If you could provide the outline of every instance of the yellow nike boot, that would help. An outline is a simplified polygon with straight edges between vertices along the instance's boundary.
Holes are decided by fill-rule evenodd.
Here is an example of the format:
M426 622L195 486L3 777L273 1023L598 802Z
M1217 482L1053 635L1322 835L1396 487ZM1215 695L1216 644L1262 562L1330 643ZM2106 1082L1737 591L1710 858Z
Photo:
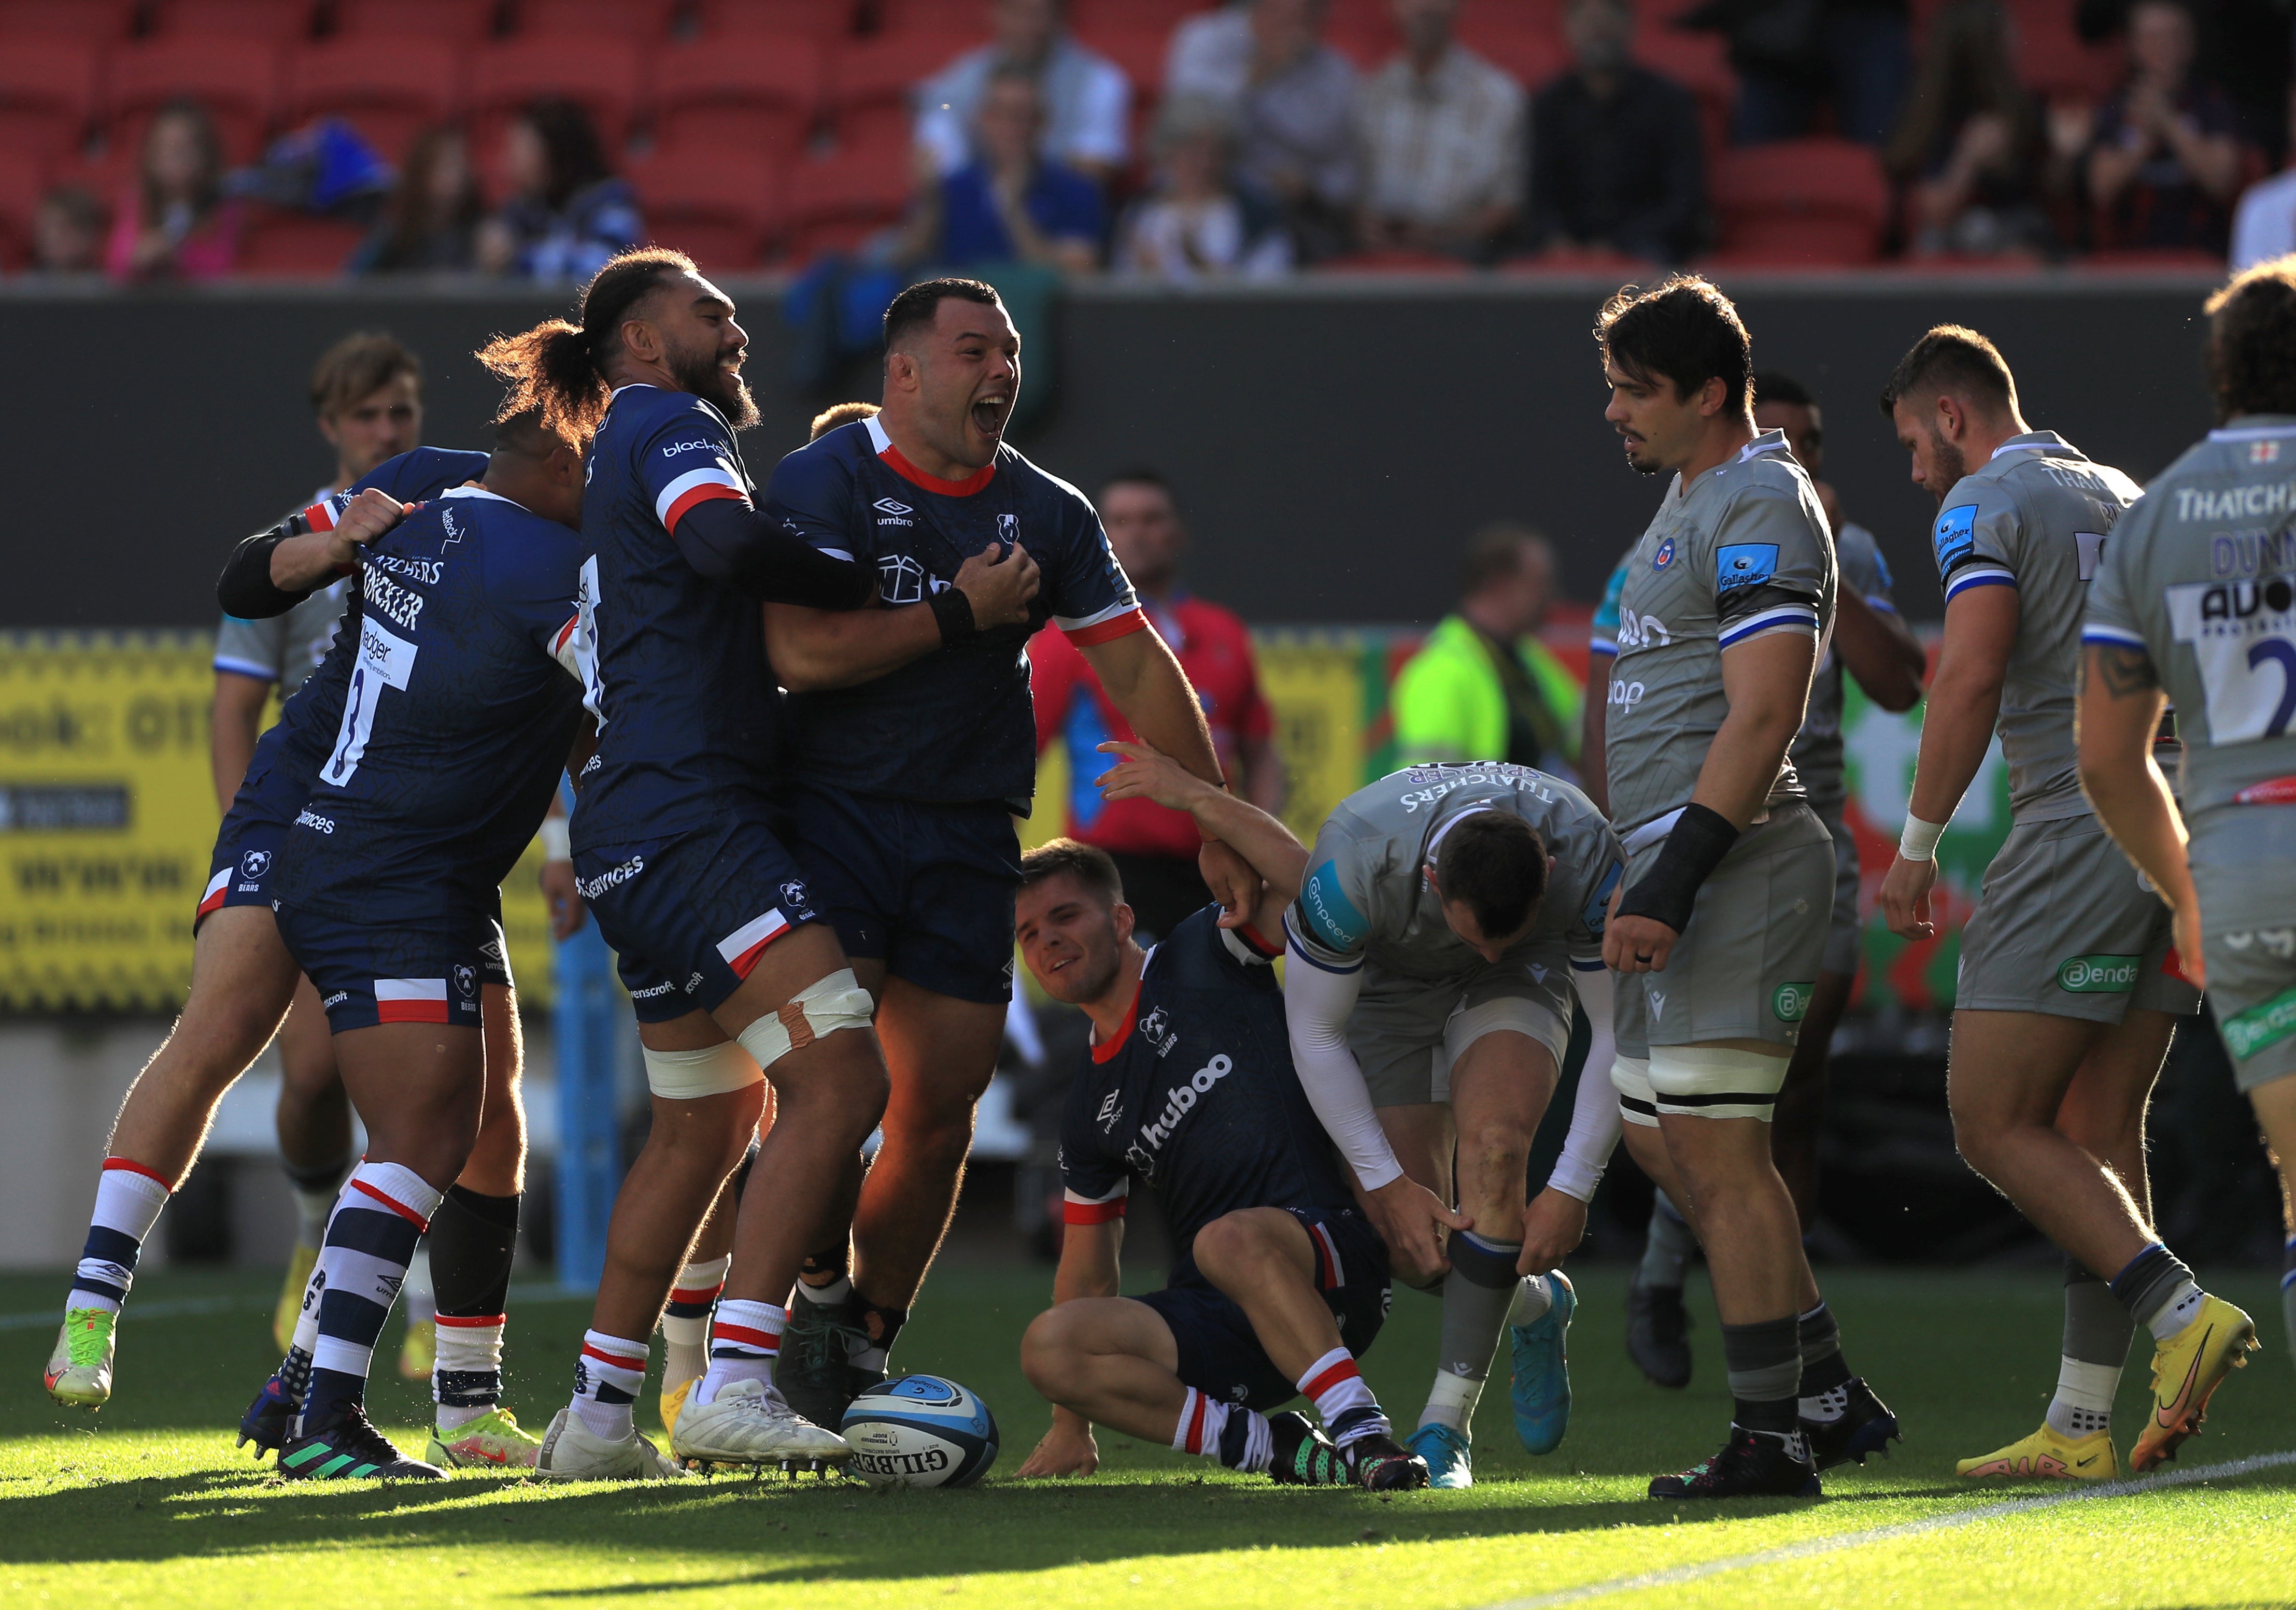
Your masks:
M2246 1366L2246 1353L2259 1348L2253 1320L2243 1310L2214 1295L2204 1295L2201 1307L2181 1330L2157 1344L2153 1361L2152 1412L2129 1456L2131 1470L2141 1474L2174 1457L2182 1442L2198 1434L2211 1396L2233 1369Z
M318 1258L318 1249L298 1243L293 1248L274 1316L275 1349L283 1355L290 1349L300 1315L307 1288Z
M528 1470L534 1468L542 1439L521 1427L512 1412L498 1407L450 1432L434 1426L424 1457L430 1464L447 1468Z
M1991 1453L1956 1462L1956 1475L1968 1479L2002 1478L2095 1481L2116 1478L2121 1472L2109 1430L2102 1429L2079 1439L2065 1436L2046 1423L2036 1433Z

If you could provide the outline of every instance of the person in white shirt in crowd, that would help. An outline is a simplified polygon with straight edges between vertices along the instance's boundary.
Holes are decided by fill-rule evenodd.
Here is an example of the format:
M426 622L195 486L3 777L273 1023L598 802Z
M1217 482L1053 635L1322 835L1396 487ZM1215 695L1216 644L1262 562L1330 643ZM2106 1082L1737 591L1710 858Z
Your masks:
M2282 172L2251 184L2239 199L2233 227L2230 267L2234 273L2296 251L2296 85L2292 85L2289 98L2290 156Z
M1157 167L1157 187L1129 208L1119 226L1115 262L1118 272L1181 282L1234 275L1252 280L1280 276L1292 269L1292 246L1275 208L1259 198L1242 192L1230 178L1234 145L1234 120L1220 102L1200 95L1168 100L1160 113L1152 142Z
M1365 81L1355 104L1365 182L1358 213L1358 239L1365 248L1411 248L1480 258L1519 213L1524 192L1526 97L1522 86L1506 73L1458 43L1453 35L1462 0L1391 0L1391 11L1405 48Z
M988 9L993 41L958 56L918 88L916 138L943 174L955 172L974 159L971 133L992 78L1003 66L1027 68L1037 79L1044 109L1039 153L1103 183L1128 161L1132 86L1120 67L1080 45L1063 25L1063 0L991 0Z

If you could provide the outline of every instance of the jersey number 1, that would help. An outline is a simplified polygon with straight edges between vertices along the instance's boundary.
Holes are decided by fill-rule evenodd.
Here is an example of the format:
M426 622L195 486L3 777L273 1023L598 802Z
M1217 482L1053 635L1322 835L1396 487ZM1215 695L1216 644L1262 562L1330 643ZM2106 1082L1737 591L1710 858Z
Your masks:
M417 655L417 646L392 633L370 617L362 617L360 642L336 744L321 772L322 780L335 787L344 785L357 770L371 735L382 691L386 688L406 689Z

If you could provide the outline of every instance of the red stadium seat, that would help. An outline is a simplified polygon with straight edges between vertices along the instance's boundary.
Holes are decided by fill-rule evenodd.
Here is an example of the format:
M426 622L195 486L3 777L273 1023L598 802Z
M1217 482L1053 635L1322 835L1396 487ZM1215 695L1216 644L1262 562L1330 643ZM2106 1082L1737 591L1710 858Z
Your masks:
M2089 273L2145 273L2184 275L2199 274L2221 278L2226 271L2226 260L2215 253L2182 249L2158 248L2120 248L2095 250L2074 261L2073 267Z
M463 45L494 36L502 9L501 0L336 0L334 13L336 35L358 37L387 36L413 37Z
M701 37L762 35L777 39L803 39L822 42L850 36L856 26L857 9L854 0L701 0L699 13Z
M1123 70L1132 84L1136 106L1143 106L1160 94L1169 42L1169 30L1136 29L1096 29L1091 31L1078 30L1078 38L1086 46L1109 58Z
M140 0L0 0L0 38L15 41L31 38L71 38L108 45L126 38L134 22Z
M1890 208L1889 186L1874 151L1850 141L1818 138L1773 143L1723 153L1714 167L1713 197L1723 231L1718 262L1726 266L1824 266L1864 265L1877 257Z
M2089 45L2079 39L2073 26L2073 7L2063 0L2022 0L2011 5L2015 56L2020 78L2030 90L2048 99L2095 102L2107 99L2119 86L2126 71L2125 49L2119 40Z
M1655 266L1649 261L1624 253L1598 249L1587 249L1510 259L1499 266L1500 274L1528 275L1577 275L1607 279L1615 284L1650 274Z
M44 161L77 148L88 129L96 106L96 47L70 38L12 38L0 53L0 150Z
M664 148L630 170L651 242L685 251L707 274L755 269L759 264L781 219L782 167L753 150Z
M794 230L791 254L801 262L824 250L849 249L879 229L898 222L906 213L912 192L906 145L841 151L827 159L802 162L790 173L789 213Z
M312 0L163 0L153 12L154 33L163 37L203 35L268 39L283 45L312 37L316 10Z
M882 35L840 48L832 57L829 71L831 105L840 138L848 144L875 148L890 143L895 129L905 143L910 127L912 92L916 86L937 73L958 54L982 43L980 36L906 32L895 35Z
M398 161L414 135L426 127L449 119L460 107L461 51L445 41L387 36L328 39L291 53L283 73L283 118L292 125L322 116L340 116L353 126L388 159Z
M152 113L163 103L182 95L199 101L215 119L229 162L244 163L255 158L275 107L279 49L272 40L193 36L135 44L117 51L111 57L109 95L115 120L114 143L135 150Z
M1177 24L1191 15L1205 10L1216 0L1070 0L1066 12L1067 22L1078 34L1087 37L1095 31L1154 31L1168 36ZM1498 4L1512 4L1517 0L1498 0ZM1479 0L1479 4L1488 4L1492 0Z
M740 35L668 46L655 57L653 78L656 139L664 147L752 149L784 166L794 160L819 110L824 67L820 47L803 40L770 41L763 36Z
M514 38L489 45L472 54L467 102L480 124L480 149L490 150L502 127L523 108L541 97L562 97L582 105L595 121L610 151L624 138L639 91L639 60L624 40L559 36Z
M1719 151L1726 144L1738 83L1728 63L1726 45L1720 35L1708 31L1687 31L1648 20L1637 31L1632 49L1636 61L1641 65L1688 88L1698 100L1701 124L1710 151Z
M1567 53L1560 39L1548 30L1511 25L1502 29L1462 29L1460 42L1512 76L1527 89L1537 91L1569 66ZM1492 8L1488 5L1466 12L1463 22L1490 14Z
M46 176L40 164L30 154L0 144L0 267L13 273L29 262L35 216L46 186Z
M1441 254L1401 249L1380 249L1358 251L1324 260L1316 266L1317 272L1388 274L1401 273L1449 274L1464 274L1471 271L1468 265L1457 258Z
M283 210L266 209L250 222L242 241L236 273L247 277L330 278L339 276L365 233L360 225Z
M679 0L512 0L514 32L531 37L570 35L618 38L648 44L666 38Z

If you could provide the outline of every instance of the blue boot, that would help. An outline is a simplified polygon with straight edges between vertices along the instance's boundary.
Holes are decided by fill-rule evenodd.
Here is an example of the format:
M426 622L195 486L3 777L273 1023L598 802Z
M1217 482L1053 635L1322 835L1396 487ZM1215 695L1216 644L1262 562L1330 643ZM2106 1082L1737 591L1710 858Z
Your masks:
M1559 1269L1545 1275L1553 1300L1548 1312L1529 1326L1511 1326L1513 1373L1511 1395L1516 1429L1524 1449L1536 1456L1552 1452L1562 1443L1568 1428L1571 1402L1567 1359L1567 1332L1576 1307L1575 1291Z

